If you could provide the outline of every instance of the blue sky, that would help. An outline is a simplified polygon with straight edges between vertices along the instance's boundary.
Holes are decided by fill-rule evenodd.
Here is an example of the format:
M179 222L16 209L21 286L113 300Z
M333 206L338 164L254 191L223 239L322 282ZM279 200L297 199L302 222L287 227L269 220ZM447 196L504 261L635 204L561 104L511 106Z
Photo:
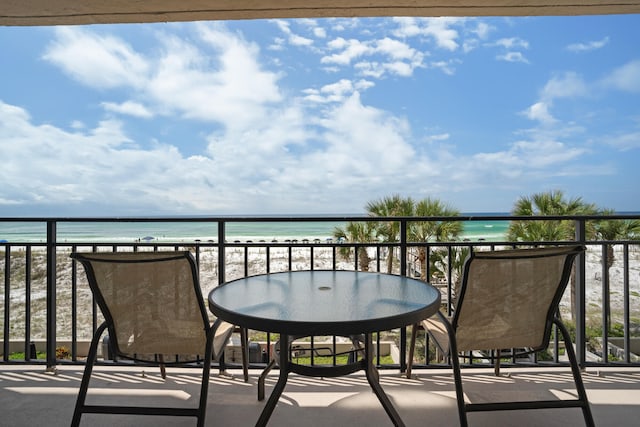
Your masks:
M602 207L623 211L640 211L640 47L640 15L583 17L310 19L59 27L0 27L0 183L0 216L303 214L361 213L368 202L394 193L415 198L435 197L464 212L508 212L519 196L558 189Z

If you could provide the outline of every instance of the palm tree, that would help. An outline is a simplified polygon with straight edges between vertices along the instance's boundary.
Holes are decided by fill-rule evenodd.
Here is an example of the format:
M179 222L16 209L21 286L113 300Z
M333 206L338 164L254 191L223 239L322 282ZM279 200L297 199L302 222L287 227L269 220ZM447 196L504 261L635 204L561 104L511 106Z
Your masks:
M471 251L471 247L465 246L463 247L452 247L450 255L448 250L442 250L434 252L433 257L433 266L436 271L443 276L447 277L449 269L451 270L451 294L452 298L449 302L450 309L454 307L457 295L459 295L460 288L463 272L465 262Z
M333 236L340 241L356 243L371 243L377 240L375 229L375 225L371 222L348 222L344 228L338 227L334 228ZM366 246L352 249L357 255L358 265L362 271L369 271L369 266L371 259L368 254ZM348 246L340 246L339 253L347 259L351 259L352 247Z
M529 197L522 197L516 201L511 213L515 216L555 216L588 215L597 213L597 207L593 204L586 204L580 197L569 199L565 199L564 193L560 190L548 192L536 193ZM547 220L543 221L512 221L509 226L507 238L512 241L550 241L571 240L575 238L574 222L570 220Z
M640 240L640 220L602 220L595 222L595 232L597 240L611 241L618 240ZM610 269L613 265L615 260L615 254L614 245L610 243L605 243L606 251L606 257L602 261L605 267L603 271L605 277L603 277L603 283L609 283L609 279ZM609 209L605 209L600 212L603 215L614 215L615 211ZM607 321L608 328L611 323L611 312L607 310L609 314ZM609 304L609 301L605 301L604 304Z
M516 201L511 213L515 216L559 216L582 215L592 215L597 213L597 207L593 204L585 203L581 197L566 199L561 189L549 192L537 193L529 197L522 197ZM520 221L515 220L510 223L507 235L508 240L513 241L535 242L575 240L575 228L574 221L570 220ZM575 273L571 280L571 318L575 320ZM594 235L594 230L589 228L587 235Z
M428 242L432 241L439 242L450 241L455 240L463 230L462 222L458 221L418 221L410 223L409 232L409 239L414 242ZM461 215L458 210L447 205L437 199L432 199L428 197L415 204L413 211L413 216L424 217L441 217L448 216L455 217ZM417 259L420 264L421 276L421 280L428 281L427 272L430 270L426 264L426 248L422 246L418 250L418 254Z
M408 216L412 216L414 203L411 198L402 198L400 195L396 194L391 196L367 203L366 210L371 216L387 217ZM399 241L400 225L400 221L375 222L376 234L385 242L394 243ZM387 272L392 274L394 257L394 248L390 246L387 261Z

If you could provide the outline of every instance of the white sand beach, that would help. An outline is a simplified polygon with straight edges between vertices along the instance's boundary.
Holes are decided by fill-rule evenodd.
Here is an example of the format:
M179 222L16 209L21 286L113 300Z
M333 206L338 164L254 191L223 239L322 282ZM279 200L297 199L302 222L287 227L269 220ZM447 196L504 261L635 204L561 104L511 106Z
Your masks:
M250 275L291 270L310 270L313 257L313 269L333 269L333 249L329 247L318 247L312 248L301 246L292 248L289 257L289 247L269 248L269 268L267 272L267 248L242 248L227 248L225 267L225 277L227 281ZM57 271L57 339L70 339L72 334L72 264L69 255L70 250L59 249ZM44 251L33 250L33 270L31 274L31 339L44 339L46 328L46 268ZM20 257L20 252L14 248L12 257L11 284L10 331L11 339L23 339L25 332L25 299L24 256ZM586 292L588 324L602 325L602 284L601 247L588 249L586 260ZM79 266L77 286L77 311L78 339L90 339L93 323L92 298L83 270ZM615 263L610 270L610 304L613 322L622 322L624 311L624 269L622 247L615 247ZM640 324L640 246L632 246L629 252L629 273L630 317L635 325ZM200 279L204 297L218 284L218 253L216 248L204 247L200 249ZM345 259L337 255L335 269L350 270L354 268L353 260ZM561 304L561 309L565 318L570 318L570 292L566 292ZM370 271L377 271L379 262L380 271L387 272L385 259L374 260L370 263ZM193 246L180 249L194 250ZM112 250L108 247L101 250ZM245 270L245 256L247 261Z

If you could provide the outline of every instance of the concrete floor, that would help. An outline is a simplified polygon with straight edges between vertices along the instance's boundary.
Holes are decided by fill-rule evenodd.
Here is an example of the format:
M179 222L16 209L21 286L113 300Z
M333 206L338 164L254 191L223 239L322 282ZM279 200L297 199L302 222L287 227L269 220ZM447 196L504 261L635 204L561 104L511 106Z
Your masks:
M269 426L337 427L342 426L388 426L392 424L370 388L362 372L345 377L320 379L291 375L283 395L270 420ZM42 365L1 365L0 370L0 426L69 426L82 373L82 366L60 366L56 375L45 373ZM198 370L169 368L167 380L163 382L156 368L96 367L87 403L110 403L173 406L196 406L199 390ZM459 426L451 372L447 370L417 370L413 379L406 379L396 371L381 371L381 382L407 426ZM583 375L596 423L600 426L640 426L640 368L608 368L597 371L591 368ZM573 394L570 371L554 368L543 370L503 370L511 376L494 377L491 370L465 370L465 393L475 402L479 396L518 398L560 398ZM257 377L261 371L251 370L249 383L243 383L241 371L229 370L230 376L220 376L216 369L211 370L206 426L253 426L265 403L257 401ZM580 409L551 409L469 414L469 426L585 426ZM156 426L195 426L195 418L88 414L82 417L82 426ZM267 397L277 378L277 370L267 379Z

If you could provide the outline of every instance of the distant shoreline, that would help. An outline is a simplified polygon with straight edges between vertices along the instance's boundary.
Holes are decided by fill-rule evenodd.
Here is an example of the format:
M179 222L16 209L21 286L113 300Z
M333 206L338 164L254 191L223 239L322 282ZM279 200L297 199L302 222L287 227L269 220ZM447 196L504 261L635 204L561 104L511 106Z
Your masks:
M195 222L153 222L149 223L111 222L60 223L57 230L57 243L115 243L124 244L147 243L169 244L174 243L183 244L201 242L216 243L218 239L216 224ZM347 222L330 221L324 222L258 222L227 223L225 238L226 243L239 242L263 242L294 240L300 242L304 240L325 242L333 236L335 227L343 227ZM463 222L464 232L459 236L458 241L505 241L509 220L498 220L490 221L476 220ZM46 243L46 226L42 223L3 223L0 218L0 241L5 240L9 243Z

